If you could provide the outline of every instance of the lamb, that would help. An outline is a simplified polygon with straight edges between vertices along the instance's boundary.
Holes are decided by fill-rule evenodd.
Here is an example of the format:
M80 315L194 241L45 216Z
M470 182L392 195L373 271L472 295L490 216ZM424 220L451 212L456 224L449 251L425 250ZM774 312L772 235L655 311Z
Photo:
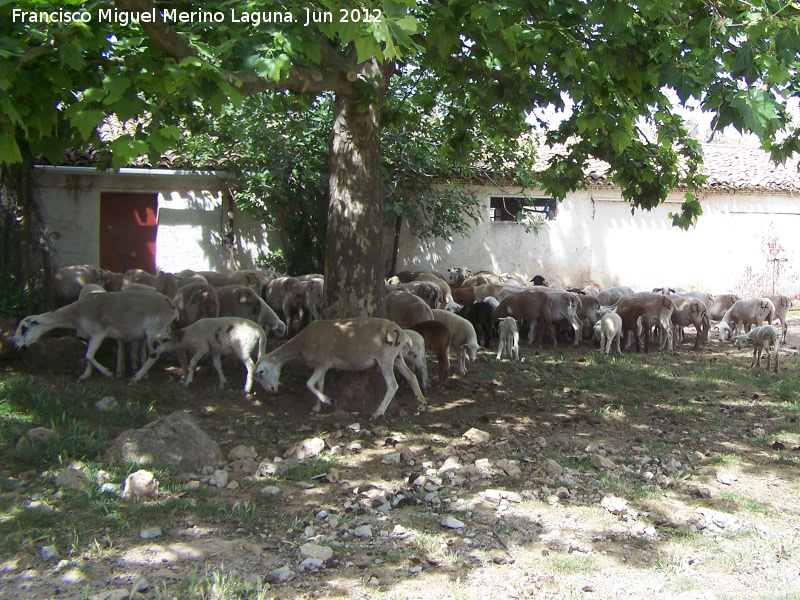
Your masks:
M774 359L775 365L774 370L777 374L778 366L778 354L781 343L779 333L776 327L772 325L763 325L753 328L750 332L738 336L735 341L735 344L738 349L742 349L749 343L753 343L753 360L751 368L760 366L760 359L762 351L766 353L767 359L767 370L769 370L771 357L770 352L774 347Z
M595 297L582 293L572 292L577 294L580 302L577 312L577 316L582 322L584 329L583 337L587 339L591 337L593 328L600 318L600 303Z
M615 343L618 354L621 354L621 340L623 333L623 324L621 316L613 312L605 314L594 326L594 333L600 343L601 349L609 356L612 344Z
M259 325L267 332L271 331L277 338L283 338L286 332L286 326L269 306L251 287L239 285L222 286L216 289L219 305L219 317L239 317L251 320Z
M477 351L482 347L478 344L475 330L471 323L465 319L449 311L438 309L432 311L434 320L441 322L448 326L451 332L451 347L458 348L458 373L463 377L466 373L466 360L475 361L477 357Z
M453 301L463 306L466 306L475 302L475 288L468 286L452 288Z
M404 328L408 328L417 323L429 320L433 320L433 314L431 308L419 297L409 292L401 291L399 292L392 292L386 295L385 302L387 318L395 322Z
M57 328L75 329L77 336L89 339L85 356L88 365L78 380L85 380L90 377L93 367L106 377L112 377L112 373L93 358L105 337L122 341L137 341L144 338L150 349L157 335L166 330L178 317L178 311L173 301L162 294L134 292L109 292L91 294L60 309L39 315L28 316L20 322L14 337L14 343L17 348L27 347L36 342L44 333Z
M519 360L519 332L516 320L512 317L506 317L499 320L499 341L497 355L497 360L501 360L504 355L508 355L511 360Z
M787 315L792 306L792 301L788 296L782 295L771 295L766 297L770 299L775 307L775 312L774 317L780 321L782 330L781 343L785 344L788 327L787 326Z
M447 269L447 277L443 277L452 288L460 287L465 279L473 273L466 267L454 267Z
M404 332L408 335L411 340L412 344L404 350L403 357L408 361L408 365L414 370L416 370L421 382L421 391L425 394L430 388L430 382L427 368L426 351L426 343L424 337L416 331L409 329L404 329Z
M765 320L769 323L774 318L775 312L775 306L769 298L763 297L736 301L725 314L717 325L718 331L718 340L723 341L737 334L740 325L746 326L751 325L759 326Z
M447 381L450 363L449 358L449 352L451 344L451 332L448 326L441 322L433 320L423 321L412 326L409 329L423 336L426 350L431 350L437 358L438 364L438 376L437 385L441 386Z
M398 388L394 373L395 367L409 383L418 401L418 410L422 413L427 407L416 378L404 361L402 353L413 342L397 324L386 319L368 318L314 321L284 345L260 359L256 368L256 378L266 391L277 392L282 366L288 362L299 359L313 367L314 371L305 385L318 400L313 411L319 412L322 405L331 406L331 401L323 392L325 374L331 368L353 371L363 371L375 365L379 367L386 383L387 390L379 406L373 414L371 419L376 419L384 414Z
M641 343L642 334L644 334L644 346L645 352L649 352L649 326L651 317L651 313L646 305L640 302L631 302L619 307L616 311L621 320L623 337L630 331L635 338L637 352L641 352Z
M219 378L219 389L223 389L227 381L222 371L221 355L235 354L243 363L248 373L242 394L250 393L254 379L255 365L251 356L254 349L258 348L258 361L264 355L266 344L266 334L260 326L248 319L237 317L218 317L201 319L182 329L166 334L162 334L155 340L149 359L134 377L131 383L138 381L145 375L164 351L177 351L182 358L184 350L191 350L193 354L187 369L184 357L181 361L183 370L183 383L186 387L192 382L195 370L199 361L209 352L212 356L212 362Z

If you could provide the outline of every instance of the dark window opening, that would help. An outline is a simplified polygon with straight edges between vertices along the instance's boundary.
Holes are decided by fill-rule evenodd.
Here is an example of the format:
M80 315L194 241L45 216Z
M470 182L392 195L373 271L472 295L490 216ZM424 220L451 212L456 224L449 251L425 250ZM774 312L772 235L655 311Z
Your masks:
M536 220L550 220L554 219L557 213L557 203L553 198L513 197L502 197L490 197L490 221L513 221L517 220L517 215L522 213L522 218L532 218Z

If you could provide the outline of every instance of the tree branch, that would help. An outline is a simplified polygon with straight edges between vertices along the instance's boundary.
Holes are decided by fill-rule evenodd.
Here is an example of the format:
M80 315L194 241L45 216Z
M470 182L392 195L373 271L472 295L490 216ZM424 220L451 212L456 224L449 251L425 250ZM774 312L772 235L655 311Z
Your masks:
M222 79L244 96L254 95L267 90L283 90L300 93L315 93L325 91L331 91L344 96L353 96L357 94L347 79L347 73L335 69L292 67L287 77L277 82L250 72L242 72L219 69ZM115 0L115 4L119 9L134 13L156 13L156 22L141 21L140 25L151 41L167 56L180 60L190 57L201 59L197 53L161 16L157 8L152 0Z

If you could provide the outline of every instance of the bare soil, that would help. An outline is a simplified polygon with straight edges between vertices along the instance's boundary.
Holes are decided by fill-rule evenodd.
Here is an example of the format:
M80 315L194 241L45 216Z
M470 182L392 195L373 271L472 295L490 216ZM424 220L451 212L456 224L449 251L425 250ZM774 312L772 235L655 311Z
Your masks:
M327 476L298 482L281 476L259 479L246 472L229 472L233 486L175 493L178 483L161 482L162 500L172 494L228 508L228 518L171 515L159 538L141 539L136 531L111 534L102 546L61 549L61 562L43 562L35 551L0 558L0 598L101 598L110 590L128 590L143 577L148 582L138 598L186 598L186 589L204 577L219 589L193 587L195 597L348 598L800 598L800 431L797 401L787 401L775 392L781 381L799 377L800 316L794 314L778 374L759 371L756 385L743 385L734 377L701 382L680 376L685 365L733 365L732 374L749 372L750 353L716 341L692 353L693 332L677 352L605 358L591 345L528 348L523 342L520 362L496 361L493 352L482 352L463 378L453 374L447 384L428 393L428 412L415 415L415 400L403 385L385 418L370 424L374 392L319 415L311 415L312 398L303 385L311 370L298 364L286 367L279 394L238 395L244 375L239 363L225 362L230 391L220 392L210 363L199 370L187 400L156 404L154 418L186 409L226 453L238 445L255 447L259 460L280 458L293 443L316 436L326 440ZM20 359L6 362L5 371L29 375L52 387L71 381L82 371L82 344L71 338L42 340ZM585 378L593 364L603 361L630 366L652 386L648 402L629 400L640 391L608 369L606 381ZM137 387L145 404L154 390L177 385L177 368L165 364ZM323 568L302 569L301 545L311 542L334 549ZM241 583L239 596L222 594L223 575ZM392 462L397 444L406 444L415 457ZM491 437L483 444L462 436L475 427ZM273 572L287 565L293 574L282 582ZM441 525L449 515L465 525L456 529ZM280 488L276 495L261 493L266 484ZM26 486L12 493L25 498Z

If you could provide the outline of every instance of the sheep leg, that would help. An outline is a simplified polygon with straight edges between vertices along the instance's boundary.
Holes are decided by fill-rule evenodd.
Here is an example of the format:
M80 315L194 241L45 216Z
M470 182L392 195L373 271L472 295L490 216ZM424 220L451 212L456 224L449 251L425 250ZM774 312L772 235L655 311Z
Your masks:
M119 378L123 377L125 369L124 363L125 361L125 353L124 344L122 340L116 340L117 344L115 377Z
M323 391L325 375L327 371L327 367L322 366L318 366L315 370L312 375L306 383L306 386L318 400L317 404L313 407L313 412L320 412L322 405L331 406L332 404L330 398L325 395Z
M78 379L82 381L87 379L91 374L91 368L92 366L107 378L112 378L112 372L100 364L95 360L94 355L99 348L105 338L105 335L98 335L90 338L85 356L85 357L89 364L83 373Z
M212 353L212 363L218 375L219 379L219 389L223 390L227 382L227 381L222 370L221 359L220 354L216 353Z
M183 385L188 386L193 380L194 373L198 363L205 356L206 352L205 350L198 350L193 356L188 366L188 373L184 381Z
M498 349L497 353L496 360L501 360L504 349L506 342L505 338L501 335L498 345Z
M132 384L139 381L146 376L149 370L152 366L158 359L160 355L156 354L157 355L150 356L137 373L133 377L130 383Z
M467 350L462 346L459 350L459 360L458 371L460 376L466 376L466 365L465 367L467 356Z
M576 317L574 317L571 322L575 335L575 339L572 346L578 346L580 341L582 338L582 334L583 324L581 320Z
M406 380L409 384L418 402L418 412L425 412L427 405L424 397L419 386L418 381L414 374L405 362L402 354L398 354L398 356L394 363L394 366Z
M621 342L622 336L621 332L617 332L614 338L616 345L616 349L618 354L621 354Z
M247 374L243 394L249 394L251 391L253 383L255 368L255 364L249 354L247 354L241 357L240 357L246 368Z
M379 406L371 417L371 420L375 420L384 414L399 387L394 375L394 367L398 361L396 360L389 364L385 364L385 361L380 361L377 363L385 380L387 390ZM419 394L416 398L422 398L419 392L418 383L415 382L411 389L415 388L415 394ZM398 358L403 358L398 354ZM421 401L424 403L424 399Z

